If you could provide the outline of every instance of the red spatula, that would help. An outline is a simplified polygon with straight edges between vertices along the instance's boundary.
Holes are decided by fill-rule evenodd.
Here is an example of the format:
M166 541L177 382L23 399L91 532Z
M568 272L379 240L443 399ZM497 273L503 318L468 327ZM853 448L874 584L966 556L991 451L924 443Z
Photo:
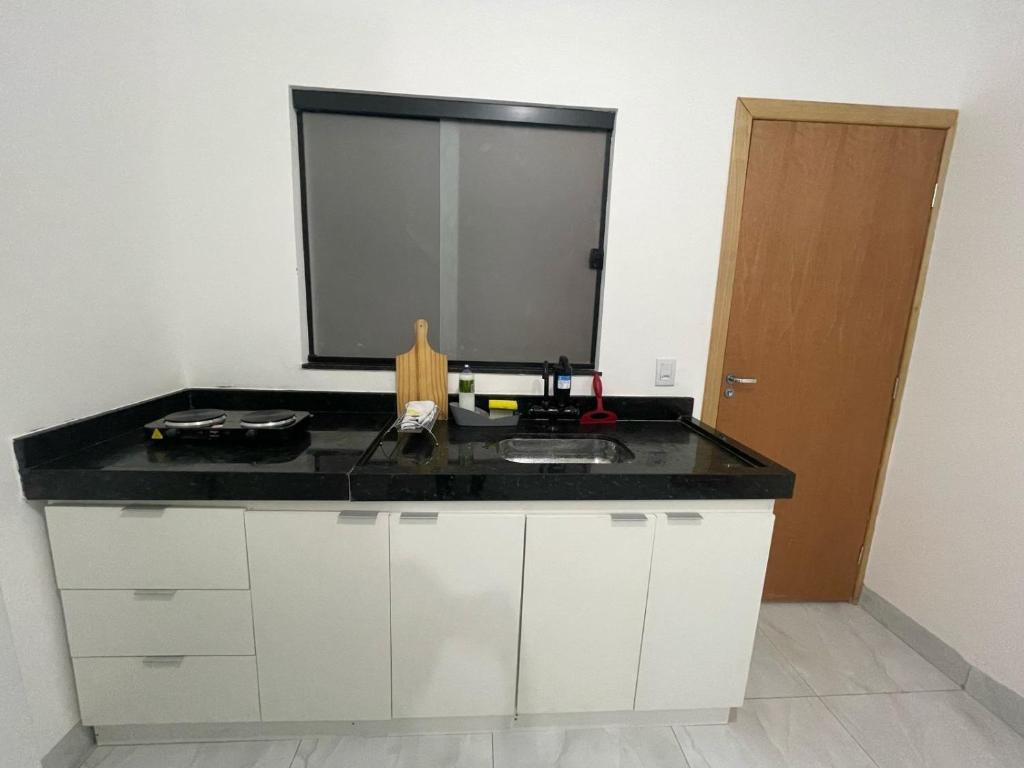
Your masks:
M593 389L596 400L596 408L583 414L580 418L580 425L603 424L614 424L617 420L617 415L613 412L604 409L603 400L603 387L600 373L593 374Z

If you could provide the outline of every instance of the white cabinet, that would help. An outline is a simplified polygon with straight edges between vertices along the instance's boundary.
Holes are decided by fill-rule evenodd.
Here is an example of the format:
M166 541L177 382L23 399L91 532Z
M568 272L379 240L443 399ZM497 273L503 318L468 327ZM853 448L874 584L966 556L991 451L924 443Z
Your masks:
M474 513L446 514L405 513L391 515L391 641L393 689L393 714L395 718L491 715L513 715L515 704L516 668L523 553L524 514Z
M45 512L58 587L64 589L249 589L242 508L222 508L133 506L49 506Z
M748 673L774 517L764 512L723 512L710 511L658 515L636 702L636 710L662 710L733 707L742 705Z
M633 710L654 530L654 519L644 514L580 514L529 515L527 519L518 708L521 713L544 713Z
M249 555L260 693L263 721L298 721L379 720L391 717L388 518L387 514L313 511L248 511L245 516Z
M156 656L145 657L79 658L73 660L74 671L82 721L86 725L228 722L251 722L259 719L256 664L254 656Z
M250 593L246 590L63 590L62 597L70 650L73 657L104 656L188 655L253 655L254 651Z
M640 712L682 710L721 711L742 705L774 519L768 501L647 504L644 513L606 504L571 511L569 504L423 506L403 503L404 512L371 511L356 503L341 511L298 511L187 507L53 506L46 509L50 538L61 591L83 722L92 725L246 722L339 722L525 715L540 723L548 714L619 713L624 724L650 717Z

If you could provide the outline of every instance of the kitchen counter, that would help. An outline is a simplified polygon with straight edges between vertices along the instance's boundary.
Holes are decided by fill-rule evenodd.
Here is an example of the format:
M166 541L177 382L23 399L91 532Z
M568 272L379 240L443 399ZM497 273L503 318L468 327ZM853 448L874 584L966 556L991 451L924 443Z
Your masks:
M435 427L436 446L428 435L399 435L392 431L376 441L364 460L358 463L350 474L351 499L358 501L393 500L415 501L442 500L599 500L657 499L776 498L792 496L793 476L789 471L730 440L688 416L670 420L620 421L613 425L583 427L572 422L549 427L546 423L526 421L509 428L462 428L450 422ZM503 438L526 436L593 436L613 438L626 446L635 457L624 463L579 464L515 463L500 456L498 445Z
M555 427L561 433L606 435L624 443L636 458L621 464L518 464L499 456L496 442L511 435L552 434L546 423L522 420L516 428L466 429L445 421L435 427L436 446L428 435L400 435L385 431L392 422L394 395L383 393L280 392L252 390L196 389L179 392L14 440L25 498L44 500L333 500L378 501L485 500L766 499L792 496L794 477L790 471L701 424L690 416L691 398L606 398L609 406L621 414L618 424L584 428L572 422ZM151 442L144 435L142 424L185 407L221 407L227 409L289 408L313 412L309 435L296 442L272 446L243 443ZM590 398L573 398L585 410L592 405ZM518 397L523 409L532 398Z
M106 744L313 735L328 732L398 733L572 725L726 722L743 702L773 527L774 499L792 495L793 473L693 420L689 398L606 398L619 423L590 427L523 420L516 428L465 429L444 421L429 435L395 435L394 395L227 390L186 390L16 439L14 444L26 497L48 501L45 512L56 583L61 593L81 720ZM215 431L204 441L176 441L171 424L156 442L145 425L175 411L207 408L237 411L286 409L311 413L309 433L285 444L288 433ZM520 464L503 459L499 442L506 437L588 435L612 438L629 448L628 462L611 464ZM476 652L449 654L438 649L462 648L469 637ZM592 398L574 398L583 410L593 406ZM518 397L522 409L536 398Z

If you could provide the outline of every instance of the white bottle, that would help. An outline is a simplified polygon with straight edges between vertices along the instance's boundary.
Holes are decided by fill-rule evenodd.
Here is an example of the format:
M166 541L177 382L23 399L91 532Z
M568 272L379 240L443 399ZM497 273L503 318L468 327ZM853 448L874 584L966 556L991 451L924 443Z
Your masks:
M467 363L459 375L459 396L458 401L459 407L472 411L475 409L475 376Z

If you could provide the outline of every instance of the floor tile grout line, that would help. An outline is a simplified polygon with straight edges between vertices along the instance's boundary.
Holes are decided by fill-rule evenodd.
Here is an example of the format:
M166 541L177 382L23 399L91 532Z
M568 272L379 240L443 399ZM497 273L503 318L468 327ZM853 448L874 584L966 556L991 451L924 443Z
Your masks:
M874 691L839 693L833 693L821 694L818 698L860 697L865 696L919 695L917 694L948 694L967 693L961 689L955 688L949 689L933 689L911 690Z
M288 768L295 768L295 762L303 741L303 738L297 739L295 751L290 759L288 764Z
M888 692L871 692L848 694L821 694L805 677L785 653L771 638L767 632L762 632L765 639L793 669L801 680L805 683L825 710L839 725L842 730L847 733L853 742L876 768L880 768L879 764L874 757L857 738L841 718L828 704L825 698L832 695L843 696L883 696L895 693L915 693L902 691ZM890 630L875 619L871 617L886 632L891 634L911 651L927 663L929 662ZM917 691L917 693L931 693L940 691ZM760 614L757 628L760 630ZM947 692L956 692L947 689ZM867 612L859 609L869 616ZM950 683L955 684L951 679Z
M802 674L798 668L785 653L770 637L767 632L762 631L760 625L760 613L759 618L757 631L761 631L763 637L775 650L785 662L789 665L800 680L811 691L812 695L819 695L808 679Z
M899 687L893 691L870 691L865 694L880 693L909 693L951 690L965 690L964 686L959 686L940 669L933 664L905 641L859 605L842 603L837 605L847 605L863 614L880 628L885 634L889 635L901 645L947 680L953 688L941 688L921 690L908 690ZM811 689L814 695L819 696L846 695L861 695L859 694L843 694L819 693L812 683L804 676L779 644L775 643L761 625L761 615L760 611L757 628L769 643L795 671L800 679ZM874 651L874 646L865 637L861 638L865 645ZM853 629L849 627L852 632L860 637ZM762 609L767 604L762 601ZM786 632L780 632L785 636Z
M871 762L874 765L880 768L879 764L872 755L845 724L840 716L829 707L827 702L820 696L819 699L826 710L836 721L845 732L849 735L852 740ZM869 695L888 695L886 694L866 694Z
M678 736L676 732L676 727L685 728L688 726L682 725L677 726L668 726L672 734L683 761L681 768L690 768L690 764Z
M950 684L956 686L962 690L965 686L959 686L944 672L926 658L912 646L878 619L865 609L858 604L851 604L879 626L883 630L894 638L908 650L949 680ZM914 691L905 691L901 690L897 692L916 692Z
M490 733L491 755L491 768L495 768L495 753L494 738L495 734L493 730Z

